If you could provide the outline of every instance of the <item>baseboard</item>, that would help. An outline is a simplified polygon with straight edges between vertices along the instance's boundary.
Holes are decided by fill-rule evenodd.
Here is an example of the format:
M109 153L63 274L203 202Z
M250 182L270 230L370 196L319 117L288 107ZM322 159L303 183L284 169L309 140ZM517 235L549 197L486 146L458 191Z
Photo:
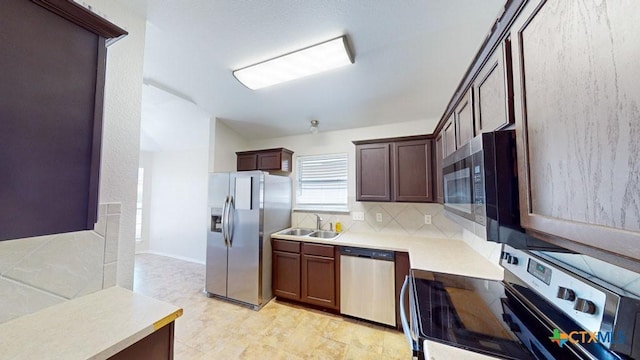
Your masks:
M169 257L180 260L196 263L200 264L205 265L205 262L193 258L176 255L152 250L145 250L143 251L139 251L135 253L138 254L149 254L162 256Z

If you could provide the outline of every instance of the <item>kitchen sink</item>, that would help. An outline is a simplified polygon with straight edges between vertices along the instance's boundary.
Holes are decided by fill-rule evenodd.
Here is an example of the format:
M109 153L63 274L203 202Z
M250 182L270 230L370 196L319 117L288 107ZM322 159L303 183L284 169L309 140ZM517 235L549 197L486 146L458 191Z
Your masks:
M278 233L282 235L299 236L305 236L311 234L315 232L315 230L307 229L295 228L280 233Z
M312 237L326 239L332 239L337 237L340 233L335 232L331 231L316 231L312 233L307 236Z

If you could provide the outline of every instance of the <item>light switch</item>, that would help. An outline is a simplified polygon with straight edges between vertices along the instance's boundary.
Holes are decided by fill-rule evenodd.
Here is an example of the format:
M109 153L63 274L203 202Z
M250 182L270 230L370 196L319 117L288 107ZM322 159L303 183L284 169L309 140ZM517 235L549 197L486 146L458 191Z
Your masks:
M376 220L377 222L381 222L383 221L382 217L382 213L376 213Z
M355 221L364 221L364 212L352 212L352 219Z

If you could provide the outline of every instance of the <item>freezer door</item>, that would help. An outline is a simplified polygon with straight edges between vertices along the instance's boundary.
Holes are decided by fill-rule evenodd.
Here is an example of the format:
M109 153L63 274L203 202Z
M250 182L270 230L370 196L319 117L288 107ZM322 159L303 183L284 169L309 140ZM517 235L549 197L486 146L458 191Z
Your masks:
M263 174L256 172L231 174L230 193L232 200L230 242L228 253L228 274L227 297L254 305L260 305L261 301L260 290L260 231L261 207L260 198Z
M226 208L226 203L229 193L230 174L226 173L218 173L214 174L210 174L208 195L209 217L207 227L206 281L205 286L205 291L209 293L221 296L227 296L227 247L224 239L225 231L224 227L227 219L223 219Z

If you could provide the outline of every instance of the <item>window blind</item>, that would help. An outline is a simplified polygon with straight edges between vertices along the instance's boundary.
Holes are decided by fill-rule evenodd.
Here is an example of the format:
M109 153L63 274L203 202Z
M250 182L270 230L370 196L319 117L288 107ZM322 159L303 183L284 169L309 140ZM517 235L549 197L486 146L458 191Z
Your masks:
M297 208L313 210L348 210L347 189L348 159L346 152L338 154L329 154L297 157L297 179L296 200Z

